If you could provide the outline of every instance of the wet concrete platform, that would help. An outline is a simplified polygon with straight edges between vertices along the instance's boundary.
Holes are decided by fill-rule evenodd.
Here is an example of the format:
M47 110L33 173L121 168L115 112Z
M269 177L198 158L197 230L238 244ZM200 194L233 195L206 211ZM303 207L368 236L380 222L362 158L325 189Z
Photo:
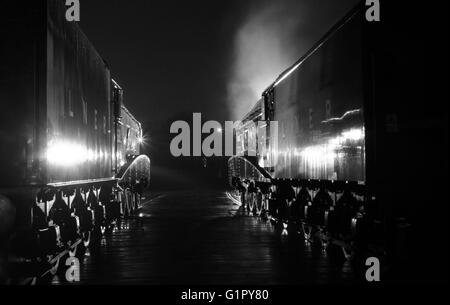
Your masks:
M293 234L283 237L280 230L261 218L249 216L228 198L224 190L192 190L170 191L157 194L152 194L153 198L144 203L137 215L123 221L115 231L106 235L98 246L90 250L90 256L86 256L81 263L81 284L199 284L228 285L251 284L255 285L278 284L353 283L358 280L351 264L342 259L341 255L327 252L318 246L305 243L299 235Z

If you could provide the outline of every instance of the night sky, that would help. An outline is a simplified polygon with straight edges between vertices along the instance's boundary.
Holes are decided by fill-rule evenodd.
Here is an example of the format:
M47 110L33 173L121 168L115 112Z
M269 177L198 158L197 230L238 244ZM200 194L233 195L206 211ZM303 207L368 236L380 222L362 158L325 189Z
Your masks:
M126 91L125 103L140 121L158 123L178 112L190 112L199 111L217 120L236 119L246 111L235 114L230 91L240 91L229 88L240 81L243 91L257 79L266 78L266 82L259 85L261 91L285 69L294 62L338 20L355 4L356 0L251 1L234 0L220 1L200 1L97 0L93 1L81 1L81 27L111 67L113 75ZM250 107L261 93L256 91L245 106ZM241 69L249 69L249 73L236 71L236 65ZM248 46L241 46L243 39L248 41ZM268 73L267 65L273 70Z
M201 112L204 119L213 119L220 122L239 119L252 107L263 91L284 70L297 60L341 18L356 4L357 0L295 0L259 1L226 0L205 1L91 0L81 2L81 27L100 53L109 64L114 78L121 84L125 91L125 104L143 125L147 136L148 151L155 164L173 163L169 155L169 125L177 119L191 120L193 112Z

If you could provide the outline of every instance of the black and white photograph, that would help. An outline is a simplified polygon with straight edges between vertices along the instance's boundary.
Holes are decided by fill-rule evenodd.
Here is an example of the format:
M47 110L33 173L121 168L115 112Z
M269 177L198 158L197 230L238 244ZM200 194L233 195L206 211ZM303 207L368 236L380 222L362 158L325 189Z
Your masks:
M215 303L272 304L282 295L294 295L312 286L366 287L449 284L448 135L448 2L419 2L383 0L132 0L0 0L0 288L23 286L63 287L96 286L145 286L179 304Z

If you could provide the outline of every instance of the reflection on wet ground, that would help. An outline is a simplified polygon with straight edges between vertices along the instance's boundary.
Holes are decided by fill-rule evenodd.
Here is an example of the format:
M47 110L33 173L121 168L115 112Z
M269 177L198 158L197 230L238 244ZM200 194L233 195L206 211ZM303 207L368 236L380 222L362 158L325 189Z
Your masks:
M224 191L185 190L164 192L147 201L135 217L125 220L112 232L104 237L99 245L91 250L81 263L81 284L88 284L263 284L346 283L354 283L356 278L350 263L345 261L339 253L330 253L318 246L305 243L296 233L282 236L281 229L258 217L250 217L229 199Z

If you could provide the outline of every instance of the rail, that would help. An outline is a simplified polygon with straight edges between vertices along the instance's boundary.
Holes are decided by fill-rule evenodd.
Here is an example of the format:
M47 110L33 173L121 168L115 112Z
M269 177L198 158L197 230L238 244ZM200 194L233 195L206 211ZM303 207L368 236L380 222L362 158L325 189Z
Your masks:
M270 182L272 179L271 175L263 168L256 164L256 161L252 161L246 156L235 156L228 159L229 178L229 182L232 187L232 177L238 177L242 179L248 179L253 181L266 182Z
M132 158L123 166L117 174L115 178L117 179L118 183L121 187L131 187L139 183L145 182L143 184L148 184L150 180L150 166L151 162L149 157L145 155L140 155ZM146 187L146 185L143 186Z

